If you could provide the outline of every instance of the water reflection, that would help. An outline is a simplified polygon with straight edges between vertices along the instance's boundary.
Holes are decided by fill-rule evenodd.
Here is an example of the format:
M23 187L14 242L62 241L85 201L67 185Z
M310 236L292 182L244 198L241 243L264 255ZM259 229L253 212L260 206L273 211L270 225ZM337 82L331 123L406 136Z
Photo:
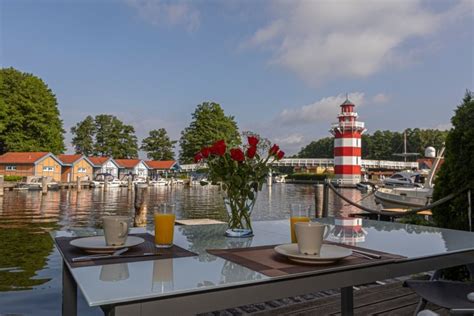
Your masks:
M116 282L124 280L127 280L129 277L129 273L128 264L126 263L121 263L117 264L110 264L102 266L101 269L99 278L101 281L108 282Z

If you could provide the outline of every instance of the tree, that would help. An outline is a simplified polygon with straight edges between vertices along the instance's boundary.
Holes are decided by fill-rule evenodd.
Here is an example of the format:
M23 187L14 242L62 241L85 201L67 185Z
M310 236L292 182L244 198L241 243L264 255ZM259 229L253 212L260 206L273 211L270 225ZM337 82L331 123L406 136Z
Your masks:
M41 79L31 74L21 72L13 68L5 68L0 70L0 153L11 151L49 151L57 154L64 151L63 125L55 95Z
M133 126L125 124L115 116L111 115L102 114L96 115L92 123L92 117L88 116L82 121L76 124L71 130L73 137L73 144L77 152L85 154L92 154L100 156L111 156L115 158L136 158L138 155L137 137L135 135L135 130ZM83 148L88 151L83 151L77 150ZM90 145L92 141L92 153Z
M301 149L297 156L300 158L333 158L334 144L334 137L326 137L315 141L313 141L309 144Z
M189 126L184 129L181 134L180 145L180 161L183 163L191 163L195 154L204 146L209 146L217 140L224 139L229 146L234 146L240 144L240 138L238 128L233 116L226 116L223 110L219 104L212 102L205 102L197 106L192 116L192 121Z
M76 153L80 153L88 156L94 153L94 136L96 131L94 119L92 116L87 116L84 120L78 123L71 128L71 132L74 136L72 140Z
M149 159L158 160L174 160L174 146L177 141L171 141L168 135L166 130L163 128L156 130L152 130L149 132L149 136L142 141L142 145L140 149L146 152Z
M450 194L465 188L469 188L474 189L474 96L472 92L467 90L463 102L456 110L454 115L451 120L453 128L450 130L446 139L445 160L439 171L432 199L437 200ZM468 202L466 194L461 194L450 201L433 209L433 218L438 226L447 228L468 230L469 226L468 215Z

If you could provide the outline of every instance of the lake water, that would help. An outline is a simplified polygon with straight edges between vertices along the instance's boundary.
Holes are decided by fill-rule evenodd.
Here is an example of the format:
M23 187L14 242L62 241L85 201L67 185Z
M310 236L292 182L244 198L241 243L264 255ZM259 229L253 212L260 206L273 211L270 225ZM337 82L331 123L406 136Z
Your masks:
M127 215L134 219L135 225L152 227L152 209L163 202L172 202L177 204L177 218L211 218L225 221L227 217L224 206L221 193L216 186L195 186L191 187L177 186L175 187L159 187L133 192L123 188L111 188L106 191L100 189L76 191L72 190L50 191L45 197L39 192L9 191L0 200L0 314L47 315L59 315L61 310L61 259L50 238L48 232L52 230L64 230L76 227L89 228L96 228L100 226L100 218L105 215ZM271 187L264 187L260 193L252 216L254 220L265 220L289 218L289 203L311 204L314 211L315 197L315 189L313 185L275 184ZM340 199L330 196L330 215L346 215L359 211ZM342 189L343 194L352 200L369 207L376 208L373 195L365 195L354 189ZM79 315L103 315L99 308L90 309L79 294Z

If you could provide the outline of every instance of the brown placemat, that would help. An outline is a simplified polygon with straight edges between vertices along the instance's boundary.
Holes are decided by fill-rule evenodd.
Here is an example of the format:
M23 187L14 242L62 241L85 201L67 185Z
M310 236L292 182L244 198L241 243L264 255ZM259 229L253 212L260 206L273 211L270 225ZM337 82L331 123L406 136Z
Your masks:
M346 270L359 267L384 264L405 258L403 256L352 246L340 244L336 245L351 249L355 249L380 255L381 259L370 259L354 254L348 257L334 263L318 265L312 265L299 263L292 261L285 256L279 254L274 251L275 245L270 245L244 248L224 249L210 249L206 252L215 255L271 277L287 275L308 272L327 272L341 270Z
M72 268L81 267L112 264L121 263L142 261L184 257L197 256L197 254L175 245L170 248L156 248L154 242L154 236L150 234L134 234L130 236L135 236L143 238L146 241L141 244L130 248L122 257L103 259L96 259L88 261L72 262L72 258L87 255L89 254L76 247L70 245L70 241L76 239L83 237L59 237L55 238L56 246L63 255L63 257L69 264ZM156 255L145 256L141 257L125 257L128 255L139 255L145 253L156 253Z

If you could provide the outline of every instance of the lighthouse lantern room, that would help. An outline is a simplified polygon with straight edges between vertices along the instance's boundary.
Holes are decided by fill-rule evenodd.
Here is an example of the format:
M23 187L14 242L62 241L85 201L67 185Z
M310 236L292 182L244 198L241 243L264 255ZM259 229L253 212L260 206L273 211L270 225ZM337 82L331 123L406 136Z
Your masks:
M334 164L335 176L337 183L345 185L353 185L359 183L361 179L361 136L366 131L364 122L357 121L358 115L354 110L355 105L347 98L340 106L342 111L338 114L338 122L332 124L330 131L335 136L334 145Z

